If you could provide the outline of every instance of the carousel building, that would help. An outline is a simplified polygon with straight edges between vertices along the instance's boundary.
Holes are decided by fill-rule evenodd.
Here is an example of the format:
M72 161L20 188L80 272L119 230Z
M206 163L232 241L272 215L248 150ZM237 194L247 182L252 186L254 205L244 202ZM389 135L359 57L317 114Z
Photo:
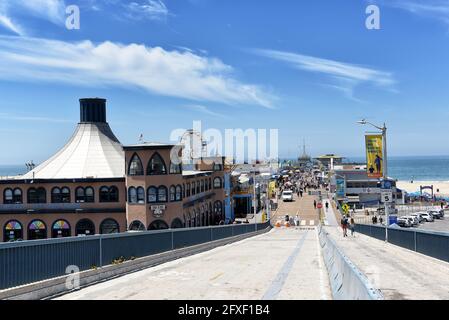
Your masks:
M182 146L170 144L146 143L127 146L123 146L114 134L106 120L106 99L80 99L80 120L73 135L64 147L49 159L22 176L0 180L0 241L27 240L124 232L134 230L146 230L203 226L224 223L224 159L220 157L193 159L193 167L183 171L183 165L171 163L171 151Z

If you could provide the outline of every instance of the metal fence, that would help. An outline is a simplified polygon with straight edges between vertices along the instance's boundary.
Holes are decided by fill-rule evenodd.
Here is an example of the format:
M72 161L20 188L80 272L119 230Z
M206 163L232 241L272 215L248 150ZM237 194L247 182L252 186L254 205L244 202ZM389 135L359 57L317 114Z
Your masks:
M449 233L426 231L407 230L394 228L388 228L389 242L404 248L415 251L422 254L430 256L434 258L449 262ZM370 225L357 224L356 227L356 231L383 241L385 241L385 227Z
M173 250L262 230L270 227L270 221L264 223L254 224L241 224L221 226L137 232L133 232L105 235L97 235L85 237L76 237L28 241L9 243L0 243L0 290L65 275L67 266L75 266L81 271L97 268L111 264L118 259L122 261L142 257Z

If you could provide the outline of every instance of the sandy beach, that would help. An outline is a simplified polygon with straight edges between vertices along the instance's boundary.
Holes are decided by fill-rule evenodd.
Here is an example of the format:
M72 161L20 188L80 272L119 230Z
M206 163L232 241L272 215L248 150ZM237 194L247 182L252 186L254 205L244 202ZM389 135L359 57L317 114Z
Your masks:
M447 196L449 196L449 181L414 181L412 184L411 181L398 181L397 183L397 187L410 193L417 192L421 191L420 190L420 186L434 186L434 191L436 195ZM430 189L426 189L428 190L424 190L424 192L431 193Z

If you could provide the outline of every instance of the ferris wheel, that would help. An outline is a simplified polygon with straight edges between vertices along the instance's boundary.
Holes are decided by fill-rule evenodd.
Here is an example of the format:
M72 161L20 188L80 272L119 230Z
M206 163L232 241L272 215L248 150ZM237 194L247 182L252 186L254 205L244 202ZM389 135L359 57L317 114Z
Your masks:
M207 152L207 142L205 142L201 133L192 129L188 129L180 138L180 143L183 147L183 159L189 160L206 156Z

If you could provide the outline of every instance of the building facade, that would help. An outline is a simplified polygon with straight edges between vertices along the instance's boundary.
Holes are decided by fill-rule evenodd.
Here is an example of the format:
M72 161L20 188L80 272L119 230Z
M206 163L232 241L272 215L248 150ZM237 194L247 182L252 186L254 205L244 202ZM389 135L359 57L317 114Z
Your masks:
M52 157L24 175L0 180L0 241L26 240L113 233L140 230L147 230L204 226L225 223L224 208L226 194L224 190L224 159L219 157L194 159L193 170L183 170L183 164L174 165L170 159L172 150L181 146L165 144L145 143L137 145L123 146L115 136L106 120L106 99L80 99L80 120L73 135L66 145Z

